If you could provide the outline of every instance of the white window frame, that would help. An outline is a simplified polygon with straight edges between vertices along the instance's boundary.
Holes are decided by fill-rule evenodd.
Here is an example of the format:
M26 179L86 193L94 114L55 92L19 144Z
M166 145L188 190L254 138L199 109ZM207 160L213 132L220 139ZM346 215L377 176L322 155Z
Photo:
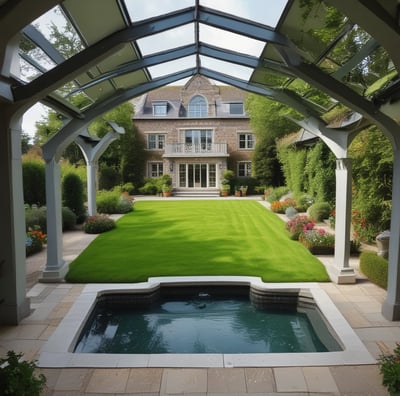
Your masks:
M164 173L164 166L163 162L149 162L148 165L148 173L149 177L159 177L163 175ZM155 167L157 168L154 174L153 170L153 166L157 166Z
M208 116L208 104L207 100L204 96L200 95L194 95L190 100L188 106L188 117L191 118L204 118Z
M152 105L153 112L153 116L158 117L160 117L167 116L168 110L168 103L165 101L161 101L159 102L153 102Z
M166 135L165 134L155 133L148 133L147 136L147 149L150 150L164 150L165 148ZM150 138L154 137L154 142ZM150 147L153 146L153 142L155 147Z
M254 150L255 144L255 137L254 133L248 132L238 132L238 149L241 150ZM241 142L244 142L244 146L246 147L241 147ZM244 140L241 139L241 136L244 136Z
M251 177L252 175L252 162L250 161L241 161L237 163L237 173L238 177Z

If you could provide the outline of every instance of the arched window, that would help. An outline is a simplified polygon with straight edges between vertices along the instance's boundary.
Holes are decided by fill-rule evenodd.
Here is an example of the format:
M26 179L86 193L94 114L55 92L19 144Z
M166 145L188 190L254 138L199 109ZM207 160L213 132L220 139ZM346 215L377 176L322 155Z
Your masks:
M202 96L198 95L192 98L189 103L188 114L189 117L207 117L208 114L207 103L206 99Z

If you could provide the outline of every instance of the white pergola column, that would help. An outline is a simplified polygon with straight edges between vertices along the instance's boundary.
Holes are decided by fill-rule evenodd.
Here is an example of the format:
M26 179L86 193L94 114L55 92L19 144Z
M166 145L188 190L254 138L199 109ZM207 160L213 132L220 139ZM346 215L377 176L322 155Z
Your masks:
M119 136L125 133L125 129L112 121L106 121L111 126L112 130L110 131L100 139L97 138L90 135L89 130L76 137L75 140L82 152L86 162L87 168L87 185L88 207L88 215L93 216L97 214L96 196L97 186L97 182L98 160L112 142L119 138Z
M88 209L88 216L92 216L96 215L97 211L96 199L97 183L97 179L98 161L89 161L87 164L87 187Z
M333 280L340 284L355 283L356 279L354 269L350 267L349 263L350 251L350 241L351 237L350 233L351 217L352 195L352 160L349 158L341 158L336 160L336 206L335 229L335 246L334 267L331 274L336 278Z
M382 313L385 318L389 320L400 320L400 267L400 247L399 243L400 239L400 209L398 205L400 201L400 149L394 149L393 177L392 198L391 226L390 231L389 256L388 281L387 295L382 307Z
M46 195L47 217L47 260L45 268L42 275L41 281L46 282L57 282L63 280L64 277L68 269L68 266L62 257L63 250L62 231L62 205L61 182L61 172L59 162L53 157L50 161L46 162Z
M21 119L11 124L10 119L4 115L0 119L0 134L1 138L0 151L0 175L1 181L0 208L0 324L16 325L30 313L30 303L26 295L26 275L25 242L26 238L25 227L25 219L21 154Z

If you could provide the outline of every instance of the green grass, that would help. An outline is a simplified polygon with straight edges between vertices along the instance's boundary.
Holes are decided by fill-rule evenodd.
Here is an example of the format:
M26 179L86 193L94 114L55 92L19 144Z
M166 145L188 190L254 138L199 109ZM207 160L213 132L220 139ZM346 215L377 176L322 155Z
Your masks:
M324 267L305 247L289 238L284 222L257 202L253 201L236 200L194 200L192 201L140 201L135 203L135 210L121 218L117 223L117 228L104 234L100 234L71 264L66 280L72 282L133 282L146 281L149 277L164 276L237 275L261 277L266 282L329 281Z

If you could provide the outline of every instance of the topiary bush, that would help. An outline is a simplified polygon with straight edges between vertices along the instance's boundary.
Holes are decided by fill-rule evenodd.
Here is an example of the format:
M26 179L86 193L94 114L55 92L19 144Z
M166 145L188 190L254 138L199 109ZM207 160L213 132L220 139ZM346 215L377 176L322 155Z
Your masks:
M87 218L83 224L83 229L85 233L92 234L97 234L109 231L115 228L116 226L115 221L107 216L103 215L94 215L96 216L91 216L87 217Z
M63 231L69 230L73 230L75 227L77 223L77 217L73 211L69 208L67 207L63 207L62 210L62 227Z
M387 290L388 272L388 260L382 257L378 256L376 252L369 251L365 251L360 254L360 263L359 267L362 273L367 276L370 281L383 288Z
M308 214L314 222L321 222L325 219L328 219L331 213L331 205L327 202L317 202L310 206L307 211Z
M77 218L77 223L80 224L85 220L86 215L86 211L84 205L84 193L83 184L81 180L77 174L73 173L69 173L64 176L62 186L62 190L63 206L69 207L75 214Z
M28 162L23 162L22 166L23 178L23 184L24 202L30 205L34 204L39 205L45 205L46 201L45 178L45 166L42 162L36 161L30 161Z

